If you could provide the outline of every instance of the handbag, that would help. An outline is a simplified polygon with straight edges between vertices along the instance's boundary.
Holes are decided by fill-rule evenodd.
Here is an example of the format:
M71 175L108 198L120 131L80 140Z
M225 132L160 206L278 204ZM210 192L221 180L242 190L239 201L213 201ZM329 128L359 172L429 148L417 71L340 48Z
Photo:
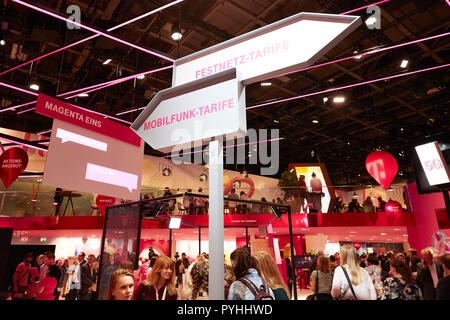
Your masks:
M354 297L355 297L355 300L358 300L354 291L351 281L345 268L341 266L342 269L344 273L348 283L349 287L350 288L352 292Z
M318 300L318 295L319 279L319 275L318 270L315 270L317 275L316 278L315 290L314 294L308 295L306 299L307 300Z

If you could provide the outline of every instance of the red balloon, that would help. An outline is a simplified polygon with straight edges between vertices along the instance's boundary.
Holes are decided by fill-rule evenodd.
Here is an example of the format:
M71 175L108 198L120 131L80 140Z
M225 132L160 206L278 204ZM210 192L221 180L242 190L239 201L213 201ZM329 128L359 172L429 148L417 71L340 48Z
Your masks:
M362 247L360 246L362 246L360 242L354 242L353 245L357 251L358 250Z
M103 215L105 215L107 205L108 206L114 205L116 200L115 197L111 197L100 195L98 195L96 199L96 202L97 206Z
M19 175L26 169L28 162L28 155L26 151L19 147L15 147L7 150L0 155L0 176L6 189L19 177Z
M366 159L366 168L369 174L386 190L387 190L395 177L398 171L398 165L396 160L390 153L383 151L376 151L371 153L370 153Z
M404 210L403 209L400 203L396 201L391 200L390 202L389 200L385 206L385 212L388 213L400 213Z

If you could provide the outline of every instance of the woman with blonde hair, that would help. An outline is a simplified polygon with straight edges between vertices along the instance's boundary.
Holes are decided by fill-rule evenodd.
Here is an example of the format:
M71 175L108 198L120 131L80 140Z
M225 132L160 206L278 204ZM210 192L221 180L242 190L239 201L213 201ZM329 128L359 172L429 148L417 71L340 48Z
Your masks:
M148 280L141 283L135 293L135 300L177 300L177 290L175 286L176 282L175 265L173 260L166 256L159 256L157 259Z
M132 300L134 291L134 275L132 271L127 269L119 269L112 273L109 280L109 285L107 293L107 300Z
M273 259L267 252L263 251L259 251L253 255L253 259L255 263L259 275L265 279L272 290L275 298L275 300L289 300L288 292L288 288L281 275L280 272Z
M328 258L324 256L319 256L318 258L317 269L312 272L311 277L311 290L315 292L314 296L315 300L332 300L331 291L332 285L333 275L331 271L330 263Z
M341 300L376 300L377 297L375 289L370 276L366 270L360 267L357 263L357 253L355 248L350 245L343 245L340 250L341 266L335 269L331 293L333 298Z

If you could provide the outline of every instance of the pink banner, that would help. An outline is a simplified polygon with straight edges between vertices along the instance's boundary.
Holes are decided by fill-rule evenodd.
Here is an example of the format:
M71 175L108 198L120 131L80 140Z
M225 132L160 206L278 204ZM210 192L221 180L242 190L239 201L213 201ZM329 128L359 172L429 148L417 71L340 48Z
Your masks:
M52 118L67 122L78 126L113 138L139 147L142 139L134 133L130 128L119 124L113 121L106 119L95 114L73 105L48 96L43 94L39 94L36 105L36 113Z

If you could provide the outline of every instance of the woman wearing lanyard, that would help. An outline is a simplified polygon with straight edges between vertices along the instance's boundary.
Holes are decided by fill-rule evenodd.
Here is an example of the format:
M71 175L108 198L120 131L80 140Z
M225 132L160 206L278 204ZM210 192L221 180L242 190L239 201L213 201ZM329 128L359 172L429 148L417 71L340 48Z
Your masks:
M177 300L177 291L175 285L176 281L175 270L175 263L168 257L164 256L160 256L156 261L149 278L148 281L141 283L136 291L134 300Z

